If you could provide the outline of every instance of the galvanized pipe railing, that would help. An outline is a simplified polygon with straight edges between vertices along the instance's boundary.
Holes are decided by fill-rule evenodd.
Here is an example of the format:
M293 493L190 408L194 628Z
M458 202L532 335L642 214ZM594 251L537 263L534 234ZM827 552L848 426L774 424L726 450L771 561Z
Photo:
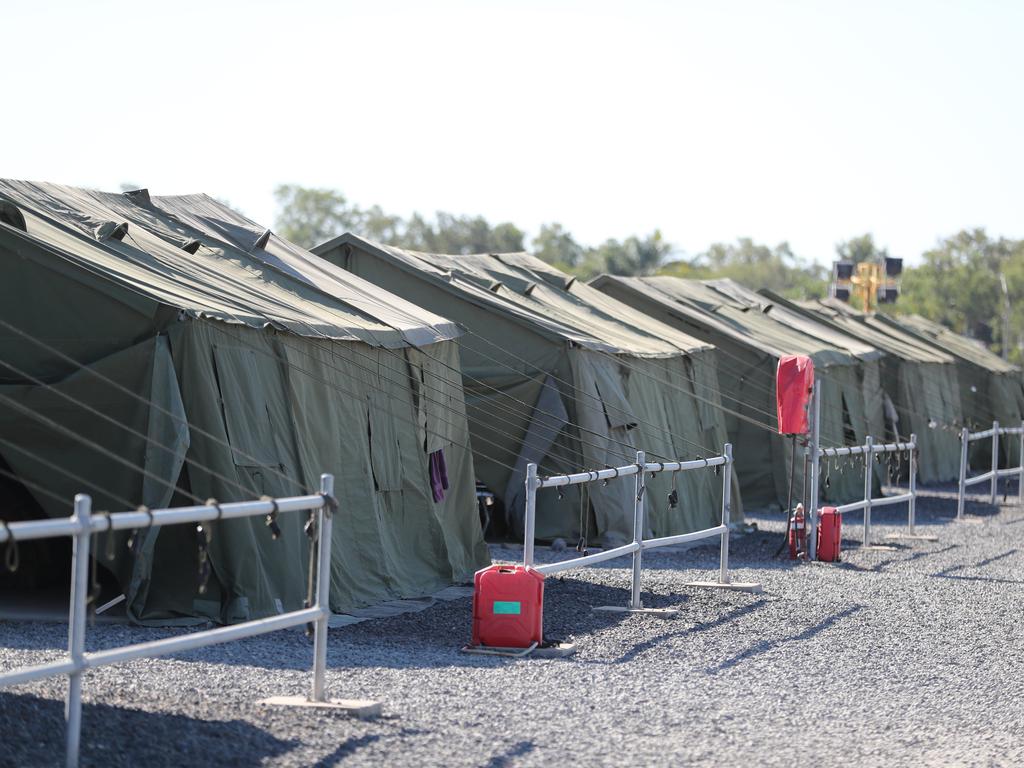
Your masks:
M972 433L966 427L961 430L961 450L957 506L957 520L963 520L966 497L966 489L970 486L987 482L990 484L989 492L991 504L996 505L998 496L998 482L999 478L1016 476L1018 480L1018 501L1024 506L1024 422L1018 427L1000 427L999 422L995 421L990 429ZM991 437L991 462L989 471L979 475L969 476L969 443ZM1018 435L1019 439L1019 466L999 469L999 450L1000 436Z
M726 443L721 456L686 461L648 462L644 451L638 451L636 464L619 467L539 478L535 464L527 465L525 515L524 564L546 575L550 575L603 562L627 555L632 555L632 572L630 598L627 610L641 611L642 554L646 550L720 537L719 581L694 585L759 591L760 584L732 584L729 573L729 543L733 457L731 444ZM534 555L536 496L537 490L611 480L635 475L630 511L633 525L633 540L628 544L565 561L536 565ZM722 466L722 504L720 525L684 534L645 539L646 475L664 472L691 471Z
M870 546L873 508L908 502L908 536L915 537L917 481L917 435L911 434L909 442L875 443L873 436L868 435L863 445L824 448L820 446L820 382L816 382L812 396L812 418L811 434L807 450L810 472L810 483L808 525L808 557L813 560L816 556L816 530L820 504L819 498L820 459L860 456L864 459L863 495L862 500L835 506L839 514L863 510L863 546ZM907 452L909 456L909 492L895 496L873 497L872 458L878 455Z
M62 659L0 674L0 688L61 675L70 677L66 704L66 765L72 768L78 764L81 728L81 701L82 675L87 670L141 658L151 658L268 633L281 629L314 623L313 680L309 702L325 703L325 677L329 600L333 489L333 476L325 473L321 478L321 493L278 499L91 515L91 498L81 493L74 498L74 514L66 519L13 522L0 527L0 544L12 546L21 541L67 536L73 537L70 601L68 656ZM91 536L95 533L264 515L316 509L317 560L316 564L317 581L314 606L271 617L160 640L93 652L84 652L85 645Z

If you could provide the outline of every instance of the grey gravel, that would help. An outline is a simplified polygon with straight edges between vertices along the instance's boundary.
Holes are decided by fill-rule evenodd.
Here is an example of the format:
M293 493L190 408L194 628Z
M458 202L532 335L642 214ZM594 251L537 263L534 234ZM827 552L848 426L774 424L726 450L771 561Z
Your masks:
M714 576L716 547L645 554L644 602L651 607L681 607L678 619L591 612L590 606L625 603L629 580L628 559L547 580L544 624L549 635L577 643L578 653L570 660L492 659L458 653L470 633L470 600L445 601L425 611L331 630L328 687L333 697L382 699L385 716L368 722L310 710L271 709L254 704L263 697L307 692L311 643L299 630L91 672L86 676L82 764L104 766L268 765L544 766L562 764L615 765L793 765L1024 765L1024 513L1013 498L996 509L977 498L967 506L974 523L954 524L955 500L949 488L926 490L918 505L919 529L939 536L939 542L896 542L896 551L858 551L860 528L851 517L844 529L845 560L839 564L796 564L774 557L783 526L780 515L750 515L760 531L732 539L733 578L764 583L763 595L692 590L685 583ZM0 691L0 766L58 765L63 761L63 679ZM0 670L56 657L66 643L64 624L0 622ZM89 631L90 649L163 637L176 631L98 624ZM905 510L892 506L875 512L876 536L898 531ZM540 550L541 559L574 555ZM496 557L515 558L516 549L504 549Z

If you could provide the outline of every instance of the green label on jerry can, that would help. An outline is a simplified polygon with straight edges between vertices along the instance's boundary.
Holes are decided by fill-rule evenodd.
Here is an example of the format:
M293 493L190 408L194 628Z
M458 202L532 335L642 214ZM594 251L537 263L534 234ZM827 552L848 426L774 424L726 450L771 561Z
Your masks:
M493 610L494 614L513 614L517 615L521 614L521 603L517 601L495 601L493 605Z

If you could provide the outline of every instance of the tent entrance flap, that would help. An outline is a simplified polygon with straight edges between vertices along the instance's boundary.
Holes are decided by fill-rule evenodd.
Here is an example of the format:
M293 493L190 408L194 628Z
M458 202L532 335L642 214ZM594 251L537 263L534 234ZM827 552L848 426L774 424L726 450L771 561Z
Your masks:
M517 537L521 536L524 519L525 486L526 466L531 463L540 464L543 458L547 455L560 432L569 421L569 416L552 376L548 375L542 387L532 413L529 426L504 494L506 521Z

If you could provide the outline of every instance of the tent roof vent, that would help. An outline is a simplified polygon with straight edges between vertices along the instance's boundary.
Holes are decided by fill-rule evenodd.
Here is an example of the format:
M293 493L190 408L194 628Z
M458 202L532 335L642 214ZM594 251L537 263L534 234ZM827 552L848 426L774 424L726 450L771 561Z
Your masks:
M113 240L120 241L124 238L128 231L128 222L116 223L112 221L104 221L94 228L95 237L99 240Z
M252 250L259 249L265 249L270 237L272 233L269 228L263 231L256 240L253 245Z
M26 223L24 216L18 207L14 204L5 200L0 200L0 222L23 231L27 231Z
M152 204L149 192L147 188L139 188L141 189L128 190L123 193L125 197L129 198L134 203L147 206Z

